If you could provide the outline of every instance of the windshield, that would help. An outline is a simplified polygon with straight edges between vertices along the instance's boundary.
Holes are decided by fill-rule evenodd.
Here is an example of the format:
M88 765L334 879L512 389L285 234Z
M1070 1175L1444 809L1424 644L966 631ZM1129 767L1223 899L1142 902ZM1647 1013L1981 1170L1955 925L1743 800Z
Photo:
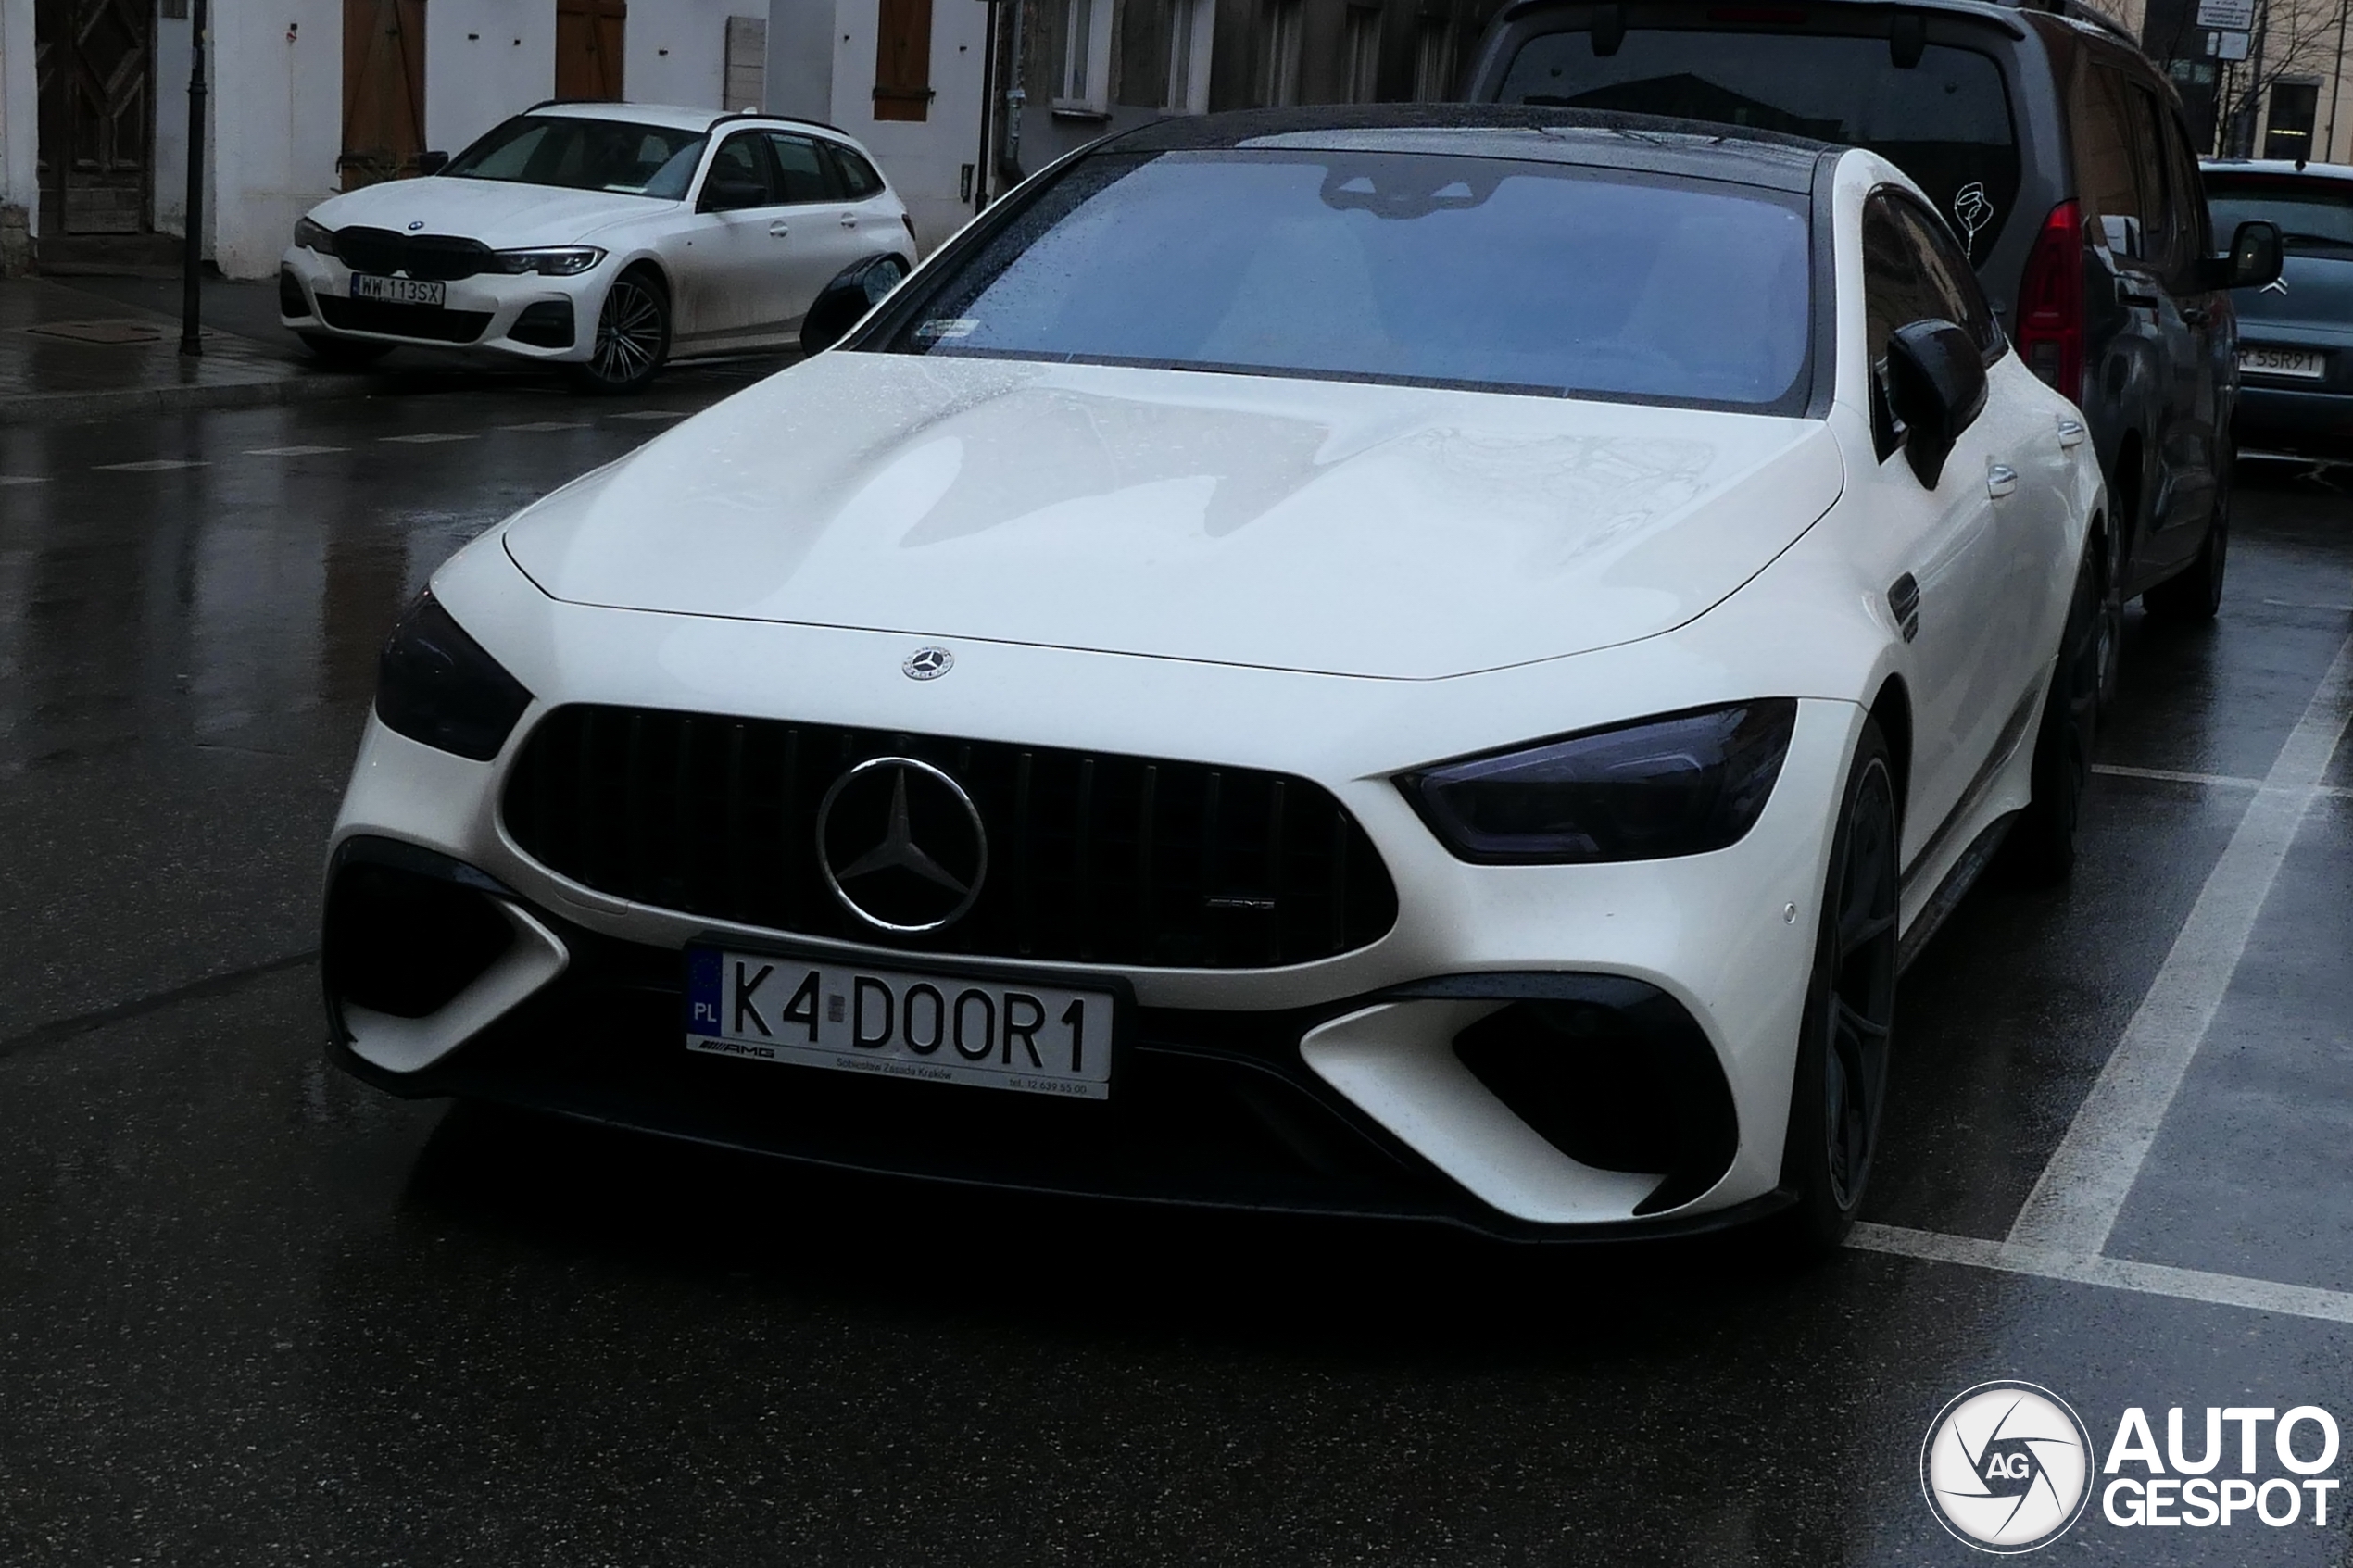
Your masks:
M455 157L442 171L444 177L469 178L648 196L667 200L683 200L700 157L705 137L691 131L564 116L525 116L505 121Z
M1672 182L1539 163L1432 155L1220 150L1148 155L1104 154L1081 162L905 309L885 347L894 352L1127 364L1589 395L1794 412L1804 402L1811 314L1809 219L1802 199L1739 185Z
M1679 117L1781 132L1877 151L1911 176L1952 223L1974 264L1987 261L2017 199L2020 170L2007 91L1999 67L1988 56L1944 44L1926 46L1916 65L1903 69L1894 63L1889 39L1829 34L1637 29L1627 31L1616 53L1601 56L1588 31L1558 32L1531 37L1514 58L1497 97L1502 103L1565 106Z
M2286 248L2353 256L2353 182L2345 182L2342 189L2324 188L2308 181L2208 180L2207 185L2215 234L2227 241L2241 222L2267 220L2280 227Z

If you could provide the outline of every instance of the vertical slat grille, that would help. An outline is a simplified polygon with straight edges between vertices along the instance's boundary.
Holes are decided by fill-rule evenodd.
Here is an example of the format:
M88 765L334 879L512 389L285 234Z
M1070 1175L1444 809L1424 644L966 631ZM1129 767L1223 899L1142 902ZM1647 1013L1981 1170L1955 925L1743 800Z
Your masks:
M1166 967L1267 967L1308 961L1365 946L1388 932L1397 913L1394 888L1365 833L1332 795L1309 781L1245 770L834 727L576 706L551 712L527 740L503 797L507 826L525 853L560 873L617 897L766 929L940 952ZM855 918L824 886L816 860L814 816L826 787L855 762L890 754L924 760L954 775L978 809L991 841L988 875L970 913L941 931L893 937Z

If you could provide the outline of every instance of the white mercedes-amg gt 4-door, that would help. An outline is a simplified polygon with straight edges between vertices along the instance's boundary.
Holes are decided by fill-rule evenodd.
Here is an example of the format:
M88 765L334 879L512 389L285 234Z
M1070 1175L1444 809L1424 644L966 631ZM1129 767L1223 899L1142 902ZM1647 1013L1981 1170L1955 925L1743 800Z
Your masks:
M496 1099L822 1164L1013 1189L1448 1221L1509 1236L1629 1236L1768 1220L1808 1248L1844 1234L1877 1156L1899 971L1995 851L2028 877L2069 869L2095 715L2103 494L2078 412L2020 363L1946 229L1900 171L1871 154L1763 133L1564 110L1432 107L1269 112L1170 121L1100 143L1029 181L925 263L837 344L531 506L445 563L396 630L327 865L323 959L334 1060L394 1094Z

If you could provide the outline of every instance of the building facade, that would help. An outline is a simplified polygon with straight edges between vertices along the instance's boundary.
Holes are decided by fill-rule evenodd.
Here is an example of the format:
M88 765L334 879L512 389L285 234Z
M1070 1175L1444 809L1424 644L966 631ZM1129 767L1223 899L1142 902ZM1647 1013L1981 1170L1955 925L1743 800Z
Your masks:
M769 110L834 123L867 143L907 202L927 249L1025 174L1096 137L1157 118L1251 106L1445 98L1495 0L213 0L207 133L205 252L230 277L269 276L297 217L330 193L412 172L422 150L456 151L505 117L554 96ZM0 0L0 254L12 232L50 270L170 265L184 230L192 0Z

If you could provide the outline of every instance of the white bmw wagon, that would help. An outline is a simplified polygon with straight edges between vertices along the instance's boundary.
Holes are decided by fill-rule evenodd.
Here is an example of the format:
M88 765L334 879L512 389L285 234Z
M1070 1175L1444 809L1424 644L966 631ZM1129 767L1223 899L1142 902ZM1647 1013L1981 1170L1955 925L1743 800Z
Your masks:
M2025 876L2067 872L2095 721L2105 530L2099 476L2077 411L2020 365L1947 232L1901 173L1873 155L1780 136L1565 110L1428 107L1266 112L1168 122L1101 143L1035 178L932 257L840 343L530 507L446 563L397 627L328 860L323 954L334 1060L394 1094L495 1099L822 1164L1006 1188L1451 1222L1509 1236L1627 1236L1768 1220L1811 1248L1844 1233L1877 1155L1901 967L1997 849Z
M549 103L506 120L452 158L425 155L431 175L373 185L328 199L299 221L279 274L281 320L324 360L364 364L404 344L562 366L588 391L624 392L645 384L671 356L781 347L836 336L907 274L915 260L915 233L906 210L860 144L830 127L760 115L639 105Z

